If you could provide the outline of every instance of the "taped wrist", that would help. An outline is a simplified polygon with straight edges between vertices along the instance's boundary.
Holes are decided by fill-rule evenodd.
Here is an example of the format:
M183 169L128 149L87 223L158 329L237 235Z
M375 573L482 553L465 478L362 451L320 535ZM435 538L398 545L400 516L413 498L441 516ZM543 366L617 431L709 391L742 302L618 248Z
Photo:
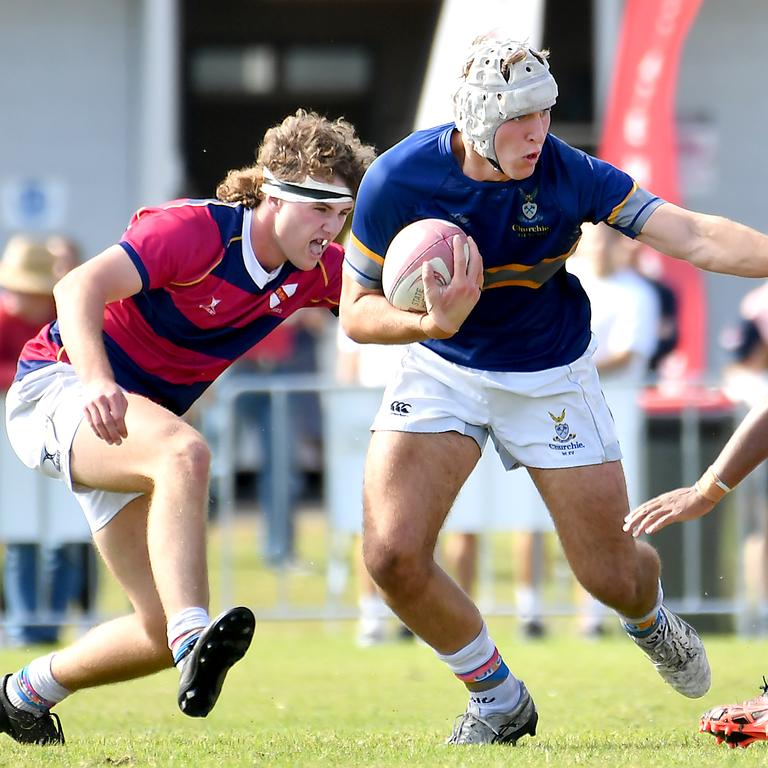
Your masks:
M695 482L695 488L700 495L712 503L717 503L728 493L732 490L726 483L721 480L710 466L702 476Z

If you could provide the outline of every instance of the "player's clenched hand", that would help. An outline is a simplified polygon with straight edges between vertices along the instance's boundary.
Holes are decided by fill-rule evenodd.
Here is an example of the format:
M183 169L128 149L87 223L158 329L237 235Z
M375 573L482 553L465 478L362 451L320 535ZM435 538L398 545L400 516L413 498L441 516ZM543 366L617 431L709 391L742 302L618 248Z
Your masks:
M676 489L658 496L642 504L626 516L623 530L637 537L644 533L652 534L673 523L682 522L700 517L707 513L714 507L714 503L705 498L693 487Z
M454 261L453 277L447 286L439 281L434 267L428 262L422 263L422 279L425 290L425 301L428 315L436 332L432 335L438 338L448 338L457 332L479 299L483 283L483 265L481 256L473 239L469 236L465 245L459 236L454 236L452 244Z
M109 444L119 445L128 435L124 417L128 406L128 402L123 391L114 381L105 380L91 382L86 388L86 402L84 408L85 418L96 435Z

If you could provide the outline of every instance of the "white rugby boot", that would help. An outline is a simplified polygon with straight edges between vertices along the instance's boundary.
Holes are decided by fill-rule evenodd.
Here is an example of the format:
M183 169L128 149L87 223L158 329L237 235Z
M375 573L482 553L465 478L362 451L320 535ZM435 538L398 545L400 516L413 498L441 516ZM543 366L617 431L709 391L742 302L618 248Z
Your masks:
M658 624L650 634L642 638L626 632L632 639L649 657L662 678L679 693L690 698L699 698L706 694L710 687L711 679L711 672L705 649L695 629L672 612L661 606Z
M520 680L520 700L512 712L491 714L482 717L475 713L468 711L458 717L454 726L452 735L446 743L463 745L472 744L507 743L514 745L523 735L535 736L538 717L535 705L523 682Z

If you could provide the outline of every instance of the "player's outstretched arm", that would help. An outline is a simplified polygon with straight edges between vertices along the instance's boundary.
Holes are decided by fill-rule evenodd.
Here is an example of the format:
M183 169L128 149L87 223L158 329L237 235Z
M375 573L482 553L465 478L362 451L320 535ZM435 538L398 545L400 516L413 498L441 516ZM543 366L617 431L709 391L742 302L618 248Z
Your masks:
M66 275L57 284L54 290L59 326L66 353L87 391L85 417L95 434L109 444L119 444L127 435L124 417L127 407L125 395L114 379L114 375L108 360L102 337L104 307L109 303L133 295L142 289L141 277L122 246L114 245Z
M747 277L768 277L768 236L746 226L726 218L693 212L670 203L664 203L651 214L638 237L640 241L667 255L689 261L695 266L709 271Z
M715 503L706 499L693 486L688 488L680 488L660 495L644 503L629 513L625 518L624 531L629 532L635 537L645 534L652 534L673 523L687 521L704 515L714 507Z
M711 466L693 486L674 490L651 499L629 513L625 519L624 530L638 536L644 533L652 534L672 523L681 522L699 517L709 512L725 494L735 487L739 482L768 457L768 401L752 409L743 420Z

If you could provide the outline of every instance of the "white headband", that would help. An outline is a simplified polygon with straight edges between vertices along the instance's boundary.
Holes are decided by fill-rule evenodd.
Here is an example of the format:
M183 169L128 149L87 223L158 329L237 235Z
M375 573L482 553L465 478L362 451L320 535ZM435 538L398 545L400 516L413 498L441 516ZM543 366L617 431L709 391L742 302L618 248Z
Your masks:
M348 187L318 181L308 176L302 181L289 182L277 179L266 167L263 171L264 180L260 188L264 193L277 198L292 202L301 202L350 203L354 202L354 195Z

